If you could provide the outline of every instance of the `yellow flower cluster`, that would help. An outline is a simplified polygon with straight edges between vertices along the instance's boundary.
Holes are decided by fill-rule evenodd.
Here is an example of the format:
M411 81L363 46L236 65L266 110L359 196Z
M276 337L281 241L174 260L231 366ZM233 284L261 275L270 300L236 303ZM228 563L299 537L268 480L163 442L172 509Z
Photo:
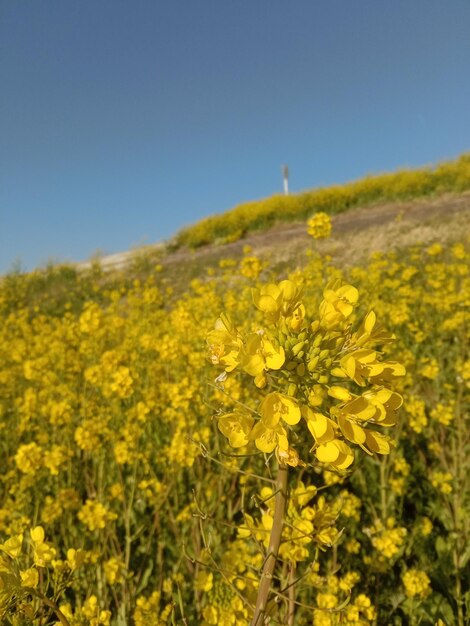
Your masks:
M339 505L329 505L324 497L318 497L314 504L309 502L318 492L314 486L306 487L300 480L296 487L292 490L290 495L279 555L285 561L295 563L308 559L311 555L312 548L317 546L321 549L334 545L340 537L340 533L335 526L339 511ZM250 515L246 514L244 524L238 528L238 536L244 538L252 536L268 550L270 535L270 531L273 525L275 495L270 487L264 487L260 494L261 500L265 506L262 513L260 521L256 522Z
M393 462L393 474L390 476L389 481L390 487L395 494L400 495L404 495L407 481L410 471L410 467L404 457L396 456Z
M405 590L406 595L409 597L424 597L430 593L430 580L425 572L415 569L408 569L402 576L402 580Z
M53 589L54 598L71 586L73 573L85 563L86 555L82 550L68 549L66 560L56 559L57 551L53 545L45 540L45 532L43 526L36 526L30 530L26 537L22 534L10 536L5 542L0 544L0 616L3 622L13 611L17 618L22 620L27 619L29 623L35 624L39 622L42 611L41 603L46 579ZM48 600L48 607L60 618L61 610L54 601ZM111 615L110 611L105 611L106 620L102 622L104 626L110 626L109 621ZM98 626L99 622L90 621L89 626Z
M385 525L378 521L375 526L371 531L371 542L377 552L377 557L380 562L396 558L401 552L407 533L407 528L396 526L396 520L392 518L388 518Z
M341 624L346 624L350 626L367 626L375 621L377 615L370 598L365 593L360 593L348 602L347 602L342 611L338 609L341 603L341 593L351 593L352 588L359 582L359 577L355 572L350 572L341 579L336 576L330 576L325 580L317 581L327 590L317 593L316 600L317 608L314 610L312 626L338 626Z
M444 472L435 470L431 475L430 479L432 486L439 491L444 494L450 494L452 491L452 483L453 477L450 472Z
M108 521L116 519L117 515L114 513L110 513L102 503L91 500L87 500L78 513L78 519L91 531L102 529L104 529Z
M322 212L318 212L308 219L307 223L308 229L307 233L315 239L327 238L330 236L332 228L331 220L328 214Z
M167 625L173 611L173 606L169 604L160 612L159 608L161 596L159 592L155 591L148 597L142 596L136 599L136 608L133 614L133 618L135 626L165 626Z
M222 314L207 339L211 362L224 368L224 373L219 380L225 380L226 374L239 369L254 378L255 386L261 389L275 387L281 391L269 391L260 402L257 410L247 411L239 407L232 412L218 416L218 427L233 447L238 448L253 442L260 451L267 453L275 452L280 462L295 466L304 462L289 440L289 432L300 422L304 423L313 440L313 450L317 460L341 470L348 468L355 458L349 443L357 444L367 453L387 454L391 451L388 437L369 427L375 425L389 427L395 424L397 411L403 402L401 396L387 387L391 381L406 374L404 367L396 362L382 360L375 346L390 341L392 337L376 324L376 314L371 310L354 332L348 321L358 300L358 290L334 280L324 291L316 318L309 316L302 300L302 288L293 281L285 280L276 285L270 284L252 292L254 306L263 313L266 326L244 336L226 314ZM354 381L359 387L372 386L360 395L337 383L346 380ZM320 410L327 397L339 402L329 408L329 416Z

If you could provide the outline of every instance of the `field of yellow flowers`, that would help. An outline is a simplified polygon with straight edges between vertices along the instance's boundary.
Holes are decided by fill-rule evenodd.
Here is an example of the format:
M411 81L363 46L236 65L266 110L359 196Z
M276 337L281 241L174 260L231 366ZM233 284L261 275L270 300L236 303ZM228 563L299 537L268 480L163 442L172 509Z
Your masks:
M417 625L462 626L470 623L470 464L468 323L470 298L468 239L449 244L417 245L397 252L375 253L363 264L342 269L317 253L313 240L305 266L275 273L247 248L241 261L227 258L176 293L165 278L165 265L148 265L139 275L104 273L97 264L85 272L65 267L7 276L0 282L0 491L0 623L15 625L123 626L276 624L315 626ZM316 218L308 224L312 237L329 235L328 218ZM277 528L278 560L271 558ZM279 522L279 506L284 506L284 523Z

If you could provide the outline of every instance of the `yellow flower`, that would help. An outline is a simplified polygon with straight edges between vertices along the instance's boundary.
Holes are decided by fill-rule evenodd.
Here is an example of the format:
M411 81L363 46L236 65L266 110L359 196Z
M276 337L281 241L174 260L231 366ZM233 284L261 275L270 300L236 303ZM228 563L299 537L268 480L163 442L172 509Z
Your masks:
M12 537L5 542L0 545L0 550L4 552L13 558L17 558L21 554L23 541L23 534L19 534Z
M426 251L428 255L432 256L436 256L442 253L443 249L442 245L439 243L435 243L428 247Z
M109 386L112 393L114 393L120 398L128 398L133 392L133 379L130 373L130 368L123 366L119 366L116 371L112 373L111 382Z
M207 592L211 590L213 586L213 576L212 572L206 572L201 569L196 576L194 583L194 588L199 591Z
M26 570L20 570L21 584L22 587L32 588L34 589L37 587L39 580L38 570L33 567Z
M53 560L56 554L56 550L45 541L45 535L43 527L38 526L30 531L31 542L33 549L34 564L37 566L44 567Z
M431 475L431 484L440 492L445 495L452 493L453 488L451 482L453 478L452 474L449 472L434 471Z
M231 372L236 368L239 362L239 355L242 344L242 340L240 335L228 315L222 313L216 322L214 330L208 333L207 338L207 342L209 350L209 357L212 363L218 365L223 365L226 372Z
M345 442L338 439L334 439L329 442L320 444L315 450L315 455L321 463L330 464L339 469L347 469L352 463L354 459L354 456L349 446Z
M72 572L81 567L85 563L86 559L86 552L80 549L78 550L71 548L67 550L67 564Z
M257 308L265 314L266 321L270 323L276 323L281 315L286 318L291 317L295 310L300 306L301 302L302 288L294 282L290 280L284 280L276 284L269 284L264 286L260 289L252 289L253 302Z
M317 212L307 221L308 229L308 234L312 236L314 239L327 238L330 236L332 228L331 220L328 214L321 212Z
M249 435L254 423L254 418L248 414L240 412L232 412L234 413L225 414L218 418L218 425L219 429L228 439L231 446L237 448L247 445L250 442Z
M261 420L266 427L272 428L276 427L281 419L289 425L295 425L300 421L301 417L300 409L296 400L276 392L266 394L260 405Z
M328 329L333 328L347 319L351 314L355 305L358 300L358 290L354 287L350 285L345 285L339 286L335 283L333 283L323 291L324 298L320 305L319 314L320 312L320 325L324 328Z
M245 372L254 377L260 377L265 370L279 370L285 362L285 353L282 347L275 347L274 343L267 336L258 333L254 333L248 336L244 350L244 356L241 365Z
M379 554L379 560L391 559L397 556L402 548L407 532L406 528L394 526L396 521L391 518L387 520L387 527L383 528L379 523L374 532L378 533L370 539Z
M15 456L15 461L20 471L26 474L32 474L36 473L43 463L43 452L40 446L33 442L32 443L21 445L18 450Z
M420 521L418 528L419 533L424 537L428 536L431 534L433 527L432 521L427 517L423 517Z
M107 582L112 585L120 583L123 581L123 573L125 566L123 562L119 558L113 557L106 561L103 566L104 571Z
M448 405L440 404L439 402L431 412L431 418L435 420L441 424L447 426L453 421L455 414L454 402L450 402Z
M116 519L117 515L108 511L102 503L88 499L86 502L78 513L78 517L81 522L85 524L90 531L99 530L104 529L108 521Z
M277 447L282 451L287 452L289 448L287 433L284 427L278 425L274 428L267 427L261 420L255 424L249 436L250 440L254 440L257 448L261 451L267 453L273 452Z
M70 453L65 446L58 445L54 445L51 449L44 452L43 464L50 471L51 475L57 476L59 472L59 467L67 461L70 457Z
M424 597L430 593L430 580L425 572L415 569L411 569L402 574L402 581L405 588L405 592L408 597Z

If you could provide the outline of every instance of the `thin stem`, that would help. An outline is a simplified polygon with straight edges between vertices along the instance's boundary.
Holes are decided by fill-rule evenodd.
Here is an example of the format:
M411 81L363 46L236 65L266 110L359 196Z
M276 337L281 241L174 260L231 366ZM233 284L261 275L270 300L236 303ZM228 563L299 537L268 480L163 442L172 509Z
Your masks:
M71 626L68 620L55 603L41 593L33 589L34 596L35 595L47 606L53 610L62 625L63 626Z
M283 526L287 500L287 467L284 465L279 465L276 483L277 491L276 491L273 522L267 554L264 562L253 619L252 626L260 626L265 623L265 613L274 570L279 550Z
M464 438L462 430L461 412L460 408L461 394L461 388L459 388L459 392L456 404L456 412L455 416L456 424L456 430L452 431L452 444L453 472L455 481L455 485L453 494L452 511L454 531L456 537L453 543L453 558L455 570L455 598L457 606L457 620L458 626L464 626L464 619L460 560L461 554L461 548L459 539L462 535L461 502L462 472L464 460L464 455L462 445Z
M385 522L387 518L387 491L386 468L386 462L385 458L379 461L380 465L380 488L381 506L381 510L382 522Z
M296 565L294 561L289 564L289 574L288 581L289 585L288 592L288 605L287 626L294 626L295 610L295 573Z

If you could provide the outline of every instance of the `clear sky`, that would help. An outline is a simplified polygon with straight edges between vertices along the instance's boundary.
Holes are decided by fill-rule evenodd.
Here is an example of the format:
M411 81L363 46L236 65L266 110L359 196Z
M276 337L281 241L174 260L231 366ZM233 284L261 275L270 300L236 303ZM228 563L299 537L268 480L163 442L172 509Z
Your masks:
M98 249L110 253L168 238L183 226L242 202L282 191L281 164L289 164L291 191L355 179L367 173L438 162L470 150L470 1L462 0L136 0L0 0L0 273L20 259L26 270L53 260L84 260Z

